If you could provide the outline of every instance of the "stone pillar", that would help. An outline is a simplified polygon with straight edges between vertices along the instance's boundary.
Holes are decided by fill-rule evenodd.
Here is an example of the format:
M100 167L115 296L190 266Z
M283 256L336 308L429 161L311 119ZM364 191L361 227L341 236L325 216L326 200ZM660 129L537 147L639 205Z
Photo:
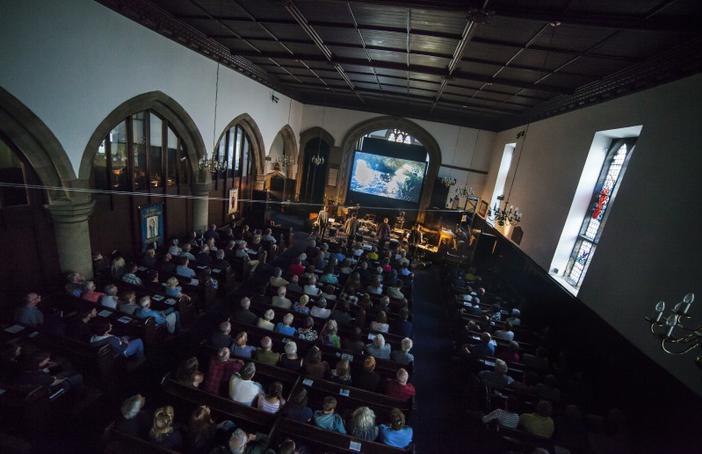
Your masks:
M209 204L209 200L208 198L211 187L210 182L203 183L197 182L192 185L192 193L195 198L193 200L193 230L203 232L207 230L208 222Z
M94 200L75 201L65 199L56 201L46 207L52 217L60 268L63 273L78 272L90 280L93 276L92 255L88 219L94 208Z

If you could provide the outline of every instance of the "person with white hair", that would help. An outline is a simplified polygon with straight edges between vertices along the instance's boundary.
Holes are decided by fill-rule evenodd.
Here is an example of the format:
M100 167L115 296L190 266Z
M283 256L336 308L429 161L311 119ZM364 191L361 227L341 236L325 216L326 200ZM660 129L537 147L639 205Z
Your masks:
M245 296L240 301L239 308L235 311L233 315L233 319L238 322L249 325L256 325L258 321L258 316L249 309L251 302L250 298Z
M257 323L257 327L271 331L273 331L275 327L273 321L275 317L275 312L271 309L269 309L264 312L263 316L259 318Z
M145 397L140 394L135 394L124 400L120 408L121 417L115 424L114 428L121 433L138 437L145 436L149 427L150 417L144 409L146 401Z
M386 381L385 394L397 400L406 401L417 394L415 388L411 383L408 383L409 378L409 374L403 367L397 370L395 379Z
M376 416L371 408L363 406L356 409L352 414L350 423L348 428L350 434L357 438L368 441L375 441L378 436L378 427L376 424Z
M303 359L298 356L297 349L297 344L293 341L289 341L285 344L284 349L285 353L281 356L278 365L287 369L296 370L300 370L303 364Z
M175 257L180 255L182 250L179 246L179 239L175 238L171 240L171 243L168 250L168 253Z
M281 286L277 288L276 296L272 297L271 304L274 308L275 307L288 310L292 307L292 301L286 297L287 290L285 286Z
M176 332L179 322L179 312L174 310L169 312L163 311L159 311L151 309L151 298L148 296L144 296L138 300L140 308L134 314L137 318L142 319L153 318L156 326L165 326L170 334L174 334Z
M393 350L391 353L391 359L396 362L403 365L408 365L413 363L414 359L413 354L409 353L413 346L413 342L410 338L404 337L401 342L399 350Z
M118 287L113 284L109 284L104 287L104 292L99 300L99 305L113 309L117 309L119 302L117 295L118 293ZM85 287L87 288L88 283Z
M83 291L81 295L81 299L94 303L96 303L105 295L102 292L96 291L96 287L95 283L91 280L86 281Z
M252 407L254 401L258 395L262 393L263 389L261 385L253 380L256 372L256 368L254 363L250 362L249 361L239 373L231 376L229 383L229 395L232 400Z
M366 346L366 352L376 358L383 359L390 359L391 348L390 344L386 344L384 336L382 334L378 334L373 337L373 342L367 345Z
M269 444L269 439L267 435L262 433L252 434L248 434L240 428L236 428L232 433L225 445L218 446L209 453L212 454L261 454L265 452L264 449Z
M494 369L492 371L488 370L479 371L478 376L482 384L493 389L502 389L514 382L514 379L508 375L508 366L502 359L495 359Z
M493 332L493 338L510 342L514 340L515 334L513 330L513 326L508 320L502 329L498 329Z
M294 318L293 314L289 313L286 313L283 318L282 321L277 323L274 331L280 333L286 336L295 336L296 330L292 325Z
M247 241L241 240L236 243L235 257L241 260L250 267L250 271L253 273L261 261L257 260L253 260L251 259L247 250Z
M260 348L256 352L254 356L255 361L268 365L273 366L277 365L280 359L280 354L273 351L272 349L273 345L272 340L269 336L264 336L260 342Z
M514 307L511 311L510 316L505 320L508 322L514 327L515 326L520 326L521 322L520 318L521 314L519 309Z
M323 297L319 297L316 301L314 305L310 310L310 316L323 319L328 319L331 314L331 310L327 308L326 299Z
M308 282L303 288L304 293L311 296L315 296L315 297L320 295L321 291L317 286L317 280L316 276L312 275L309 279Z

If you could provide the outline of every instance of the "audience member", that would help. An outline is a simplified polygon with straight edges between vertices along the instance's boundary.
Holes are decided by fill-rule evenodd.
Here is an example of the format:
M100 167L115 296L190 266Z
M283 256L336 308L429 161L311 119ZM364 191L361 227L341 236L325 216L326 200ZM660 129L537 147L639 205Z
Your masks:
M414 363L414 356L409 352L413 346L413 341L409 338L404 338L400 343L400 350L393 350L391 353L391 359L396 362L403 365L408 365Z
M306 341L312 342L316 341L318 337L318 333L314 328L314 318L307 316L303 321L303 326L297 330L297 337Z
M510 395L506 400L504 406L506 408L498 408L487 414L482 417L482 422L487 424L495 420L500 426L512 429L516 429L519 423L519 419L520 417L518 412L519 404L519 399L514 395Z
M269 309L264 312L263 316L258 319L257 326L259 328L265 329L270 331L274 331L275 326L273 322L275 316L275 312L271 309Z
M349 433L357 438L368 441L375 441L378 436L379 429L376 423L375 413L369 407L363 406L357 408L352 414L349 426Z
M138 286L142 286L143 284L142 280L137 274L138 268L136 263L130 263L126 268L126 272L122 276L120 280L128 284Z
M258 316L249 309L251 302L249 297L243 297L240 301L240 307L235 311L233 316L235 321L245 324L252 325L256 325L258 321Z
M134 315L139 308L139 306L136 301L136 293L132 290L128 290L123 292L119 300L114 307L107 305L104 302L104 297L101 301L101 305L114 309L117 309L121 312L130 315ZM112 300L108 300L108 304L112 304ZM107 292L109 296L111 290Z
M273 297L270 304L274 307L280 308L288 310L293 306L291 300L286 297L286 286L281 286L277 288L276 296Z
M308 351L307 355L303 363L305 374L311 378L316 379L323 379L328 373L330 368L328 363L322 360L322 353L318 346L312 346Z
M326 307L326 299L320 296L315 302L314 306L310 310L310 315L317 318L325 319L329 318L331 314L331 310Z
M359 371L358 376L355 381L355 385L360 388L375 392L378 390L381 378L375 371L376 365L376 359L371 355L369 355L364 358L362 369Z
M120 410L121 417L116 422L114 428L118 431L125 434L137 437L142 437L147 435L150 422L150 417L144 409L146 402L145 397L140 394L136 394L125 399L122 404Z
M340 359L337 363L335 369L331 370L330 376L331 380L336 382L344 386L351 386L352 380L350 364L348 359Z
M488 370L479 371L478 376L482 384L492 389L500 390L513 383L514 379L508 375L508 366L502 359L495 359L494 369L492 371Z
M293 314L288 313L283 316L282 321L277 323L275 327L275 331L282 334L286 336L295 336L296 331L292 324L294 320Z
M322 345L331 346L338 349L341 347L341 342L340 338L337 333L338 329L337 321L333 320L328 320L325 324L320 333L320 337Z
M86 281L83 291L81 295L81 299L94 303L97 303L105 294L101 292L96 291L96 287L94 281ZM116 289L115 294L116 296Z
M278 412L281 407L285 404L285 400L283 397L283 387L282 383L276 381L269 384L265 392L258 397L258 403L257 407L265 412L274 414Z
M293 305L292 310L298 313L305 314L303 315L307 315L310 313L310 309L307 305L309 301L309 296L305 294L304 294L302 295L301 295L298 301Z
M297 344L293 341L289 341L285 343L284 350L285 353L280 356L279 366L296 371L301 369L303 362L302 358L299 357L297 353Z
M314 413L311 408L307 406L308 400L308 393L306 389L302 388L295 394L291 398L285 405L281 411L282 416L301 422L308 423L312 420Z
M391 346L385 343L385 339L382 334L378 334L374 336L372 343L366 345L366 352L375 357L381 359L390 359Z
M157 409L154 414L153 419L153 424L149 433L149 439L154 443L164 448L174 450L180 450L183 445L183 440L181 432L174 427L174 409L170 406L166 406Z
M399 368L396 373L396 378L393 380L387 380L385 388L385 394L398 400L406 401L416 395L416 390L412 384L408 383L409 375L407 371L403 368Z
M214 394L219 394L223 383L228 383L232 375L239 372L244 365L243 361L230 358L231 352L229 348L223 347L218 350L217 354L211 357L207 373L204 384L203 389Z
M21 306L16 311L14 320L18 323L34 328L38 327L44 323L44 315L37 307L42 299L38 293L32 292L26 295Z
M93 335L90 339L90 345L96 349L108 344L115 354L128 358L142 359L144 353L144 347L143 342L140 338L131 339L124 337L120 338L111 334L112 326L108 320L103 318L95 318L92 323Z
M232 400L252 407L254 401L263 390L260 384L253 381L256 370L255 364L249 361L238 374L232 375L229 384L229 395Z
M119 304L118 293L118 287L113 284L107 284L104 289L104 293L101 294L97 292L94 292L94 295L100 295L98 299L92 302L98 302L101 306L116 310ZM91 281L92 287L94 291L95 286ZM86 282L86 289L88 284Z
M280 359L280 354L272 351L272 340L269 336L264 336L260 342L261 347L256 350L254 357L255 361L271 366L276 366Z
M231 323L227 320L220 323L217 328L210 336L208 340L208 344L212 347L218 350L223 347L231 348L234 341L233 340L230 335L231 331Z
M248 335L246 331L241 331L235 336L234 341L231 347L231 351L233 355L241 358L250 359L256 350L254 346L247 345Z
M337 400L332 396L326 396L323 400L322 411L316 411L313 418L315 425L323 429L345 434L346 432L342 418L337 414L335 412L337 404Z
M390 417L390 425L381 424L379 427L380 439L386 445L404 449L408 447L412 442L413 435L413 431L411 427L405 425L405 414L400 410L396 408L391 410Z
M536 405L535 412L531 413L524 413L519 416L519 425L526 431L534 435L544 438L551 438L554 431L554 422L551 417L552 409L551 403L547 401L541 400Z

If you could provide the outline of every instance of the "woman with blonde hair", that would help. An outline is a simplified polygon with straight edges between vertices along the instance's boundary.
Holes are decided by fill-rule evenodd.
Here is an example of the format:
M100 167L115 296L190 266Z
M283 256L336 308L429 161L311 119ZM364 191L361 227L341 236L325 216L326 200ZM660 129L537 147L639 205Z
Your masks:
M126 263L125 259L121 256L117 255L113 259L111 263L111 275L114 280L121 280L122 276L126 273Z
M165 406L157 409L154 413L152 427L149 432L149 439L154 443L164 448L179 451L182 447L183 443L182 434L174 428L174 410L172 406Z
M178 279L174 276L168 279L164 284L165 288L165 292L168 297L176 298L180 298L183 294L182 293L182 289L179 285Z
M332 346L335 348L341 348L341 340L337 333L338 329L338 325L336 320L328 320L325 324L321 331L321 340L323 345Z
M349 430L350 434L358 438L369 441L375 441L378 436L378 427L376 424L376 420L375 413L368 407L363 406L356 409L352 414Z

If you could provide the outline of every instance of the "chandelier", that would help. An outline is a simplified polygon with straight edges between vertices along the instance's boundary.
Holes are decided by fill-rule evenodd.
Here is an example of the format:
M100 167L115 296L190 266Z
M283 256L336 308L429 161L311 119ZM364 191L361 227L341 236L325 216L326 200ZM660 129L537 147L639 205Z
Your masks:
M458 188L457 188L455 192L455 195L462 198L471 198L475 196L475 194L472 188L466 185L463 186Z
M499 226L503 226L507 223L513 226L517 225L521 222L522 214L518 208L511 205L507 206L506 202L502 208L501 205L503 200L503 196L497 196L498 201L490 210L489 217L495 220Z
M311 158L311 162L316 166L324 165L325 159L319 152Z
M387 136L387 140L390 141L399 143L410 144L412 143L412 137L405 132L399 129L392 129Z
M664 352L671 355L683 355L702 345L702 326L692 328L684 325L684 321L691 318L688 312L695 298L694 293L689 293L684 296L682 300L674 305L670 313L666 314L666 305L664 301L658 301L654 307L654 317L646 317L645 319L650 325L651 333L661 339L661 347ZM702 368L702 355L696 357L696 364Z
M227 170L227 166L226 162L222 162L218 160L213 157L209 159L205 156L203 156L198 163L198 168L201 170L208 171L214 174L218 173L222 173Z

